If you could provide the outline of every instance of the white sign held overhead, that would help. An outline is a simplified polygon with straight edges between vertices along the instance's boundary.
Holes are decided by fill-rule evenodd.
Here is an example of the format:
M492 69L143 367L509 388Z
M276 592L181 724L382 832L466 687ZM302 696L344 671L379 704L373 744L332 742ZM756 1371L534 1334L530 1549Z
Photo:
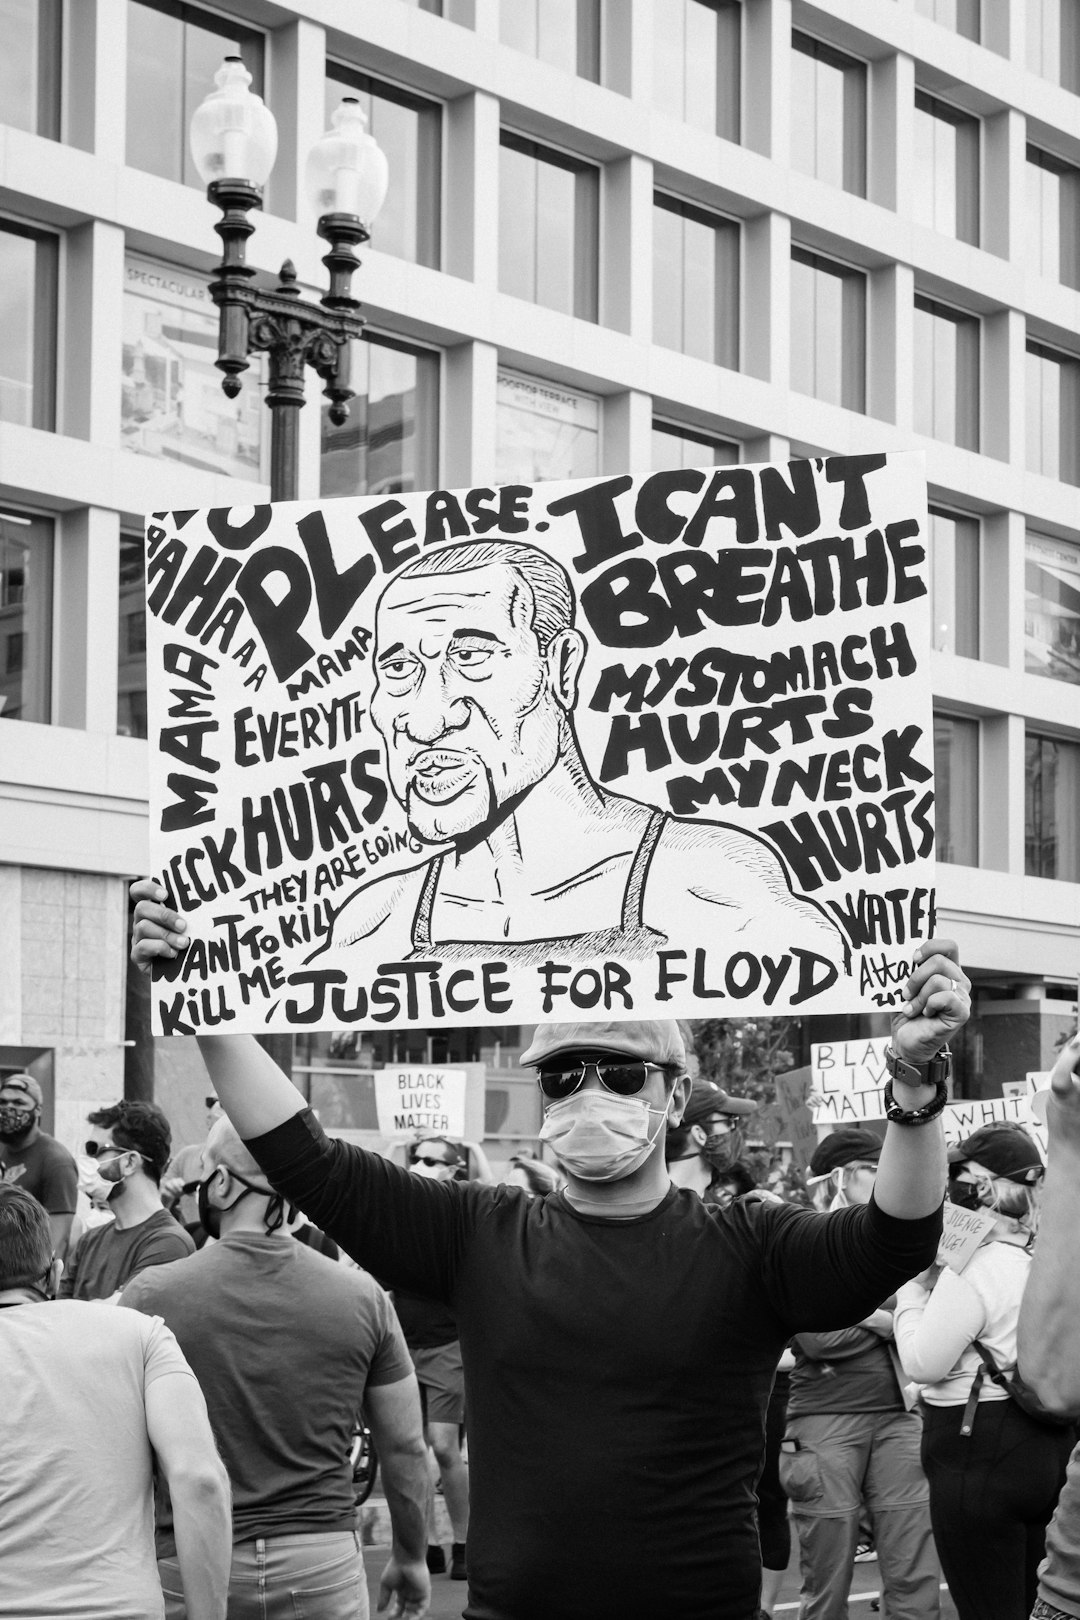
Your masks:
M460 1140L465 1132L467 1075L463 1070L409 1067L384 1069L374 1074L376 1104L380 1131L387 1136L407 1136L424 1132Z

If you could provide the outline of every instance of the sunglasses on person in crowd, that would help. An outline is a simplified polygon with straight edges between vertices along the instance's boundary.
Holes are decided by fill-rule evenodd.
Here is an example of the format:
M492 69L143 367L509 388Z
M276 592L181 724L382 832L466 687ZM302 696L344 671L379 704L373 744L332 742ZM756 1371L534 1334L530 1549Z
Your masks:
M453 1162L448 1159L443 1157L433 1157L429 1155L421 1154L412 1154L410 1162L414 1164L422 1164L428 1166L448 1167Z
M619 1096L632 1096L641 1092L646 1084L651 1070L665 1072L664 1065L642 1060L611 1059L544 1064L538 1068L537 1077L542 1094L551 1100L562 1100L574 1094L583 1084L589 1071L594 1071L603 1088Z
M137 1153L140 1158L146 1160L146 1156L138 1150L124 1147L114 1143L100 1143L95 1140L87 1140L84 1144L84 1151L87 1157L96 1159L113 1154Z

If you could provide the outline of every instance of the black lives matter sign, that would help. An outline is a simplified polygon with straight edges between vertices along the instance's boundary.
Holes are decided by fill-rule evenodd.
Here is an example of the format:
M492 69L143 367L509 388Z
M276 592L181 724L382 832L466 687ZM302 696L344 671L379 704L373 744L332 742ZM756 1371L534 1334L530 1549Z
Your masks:
M539 1019L867 1011L897 1005L915 948L934 931L932 746L925 487L920 457L878 454L550 483L152 515L146 526L150 708L152 865L190 925L186 955L155 970L153 1027L163 1033L527 1022Z

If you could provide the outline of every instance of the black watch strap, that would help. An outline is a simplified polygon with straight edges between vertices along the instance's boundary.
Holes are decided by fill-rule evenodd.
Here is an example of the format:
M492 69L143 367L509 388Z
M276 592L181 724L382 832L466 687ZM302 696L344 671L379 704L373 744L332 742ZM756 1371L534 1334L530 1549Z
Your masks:
M906 1085L916 1086L948 1084L952 1073L952 1056L949 1047L945 1045L925 1066L914 1065L901 1058L890 1045L885 1050L885 1067L891 1079Z

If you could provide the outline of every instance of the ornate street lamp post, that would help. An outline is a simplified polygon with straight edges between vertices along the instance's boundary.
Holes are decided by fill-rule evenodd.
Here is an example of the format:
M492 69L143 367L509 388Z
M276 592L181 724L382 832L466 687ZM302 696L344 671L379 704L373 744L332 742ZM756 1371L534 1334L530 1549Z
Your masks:
M331 283L318 304L301 299L294 264L284 262L276 288L266 291L251 284L256 271L246 263L246 241L255 228L248 214L258 207L276 155L277 133L273 115L250 89L251 77L239 57L228 57L215 76L215 88L196 109L191 124L191 150L197 170L207 185L207 197L223 214L215 226L225 249L209 292L220 311L218 367L224 374L222 388L230 399L236 397L251 354L264 351L269 355L269 385L265 399L271 410L271 500L298 498L298 413L304 402L305 367L310 365L323 380L332 422L340 426L348 415L350 342L361 335L364 323L349 287L359 262L354 248L369 239L371 223L385 200L388 178L386 158L366 128L366 118L355 98L344 98L327 130L308 155L305 178L308 195L318 216L317 233L330 244L324 259Z

